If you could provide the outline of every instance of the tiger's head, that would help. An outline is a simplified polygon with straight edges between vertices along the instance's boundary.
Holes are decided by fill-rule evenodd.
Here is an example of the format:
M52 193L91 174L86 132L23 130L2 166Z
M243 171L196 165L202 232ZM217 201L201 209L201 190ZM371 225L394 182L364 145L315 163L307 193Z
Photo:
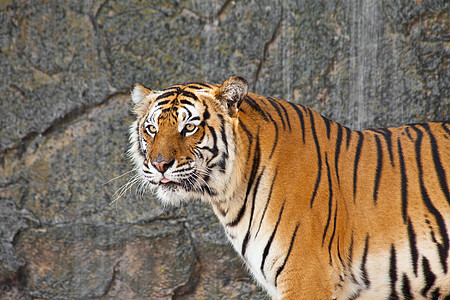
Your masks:
M219 86L202 83L191 83L176 85L161 91L152 91L139 84L133 86L131 92L131 98L134 103L134 112L137 118L130 128L130 145L129 154L134 164L142 187L149 188L155 191L158 197L165 203L177 204L181 201L195 199L212 199L225 196L238 171L234 166L236 155L236 144L235 135L238 122L238 109L240 104L247 95L248 85L245 79L240 77L232 77Z

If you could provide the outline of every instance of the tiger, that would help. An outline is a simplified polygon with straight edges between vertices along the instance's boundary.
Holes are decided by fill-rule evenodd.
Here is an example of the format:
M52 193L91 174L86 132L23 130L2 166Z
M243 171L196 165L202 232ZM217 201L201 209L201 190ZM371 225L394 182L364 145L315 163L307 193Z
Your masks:
M248 91L248 83L243 77L233 76L221 84L194 82L177 84L163 90L153 91L138 83L133 85L130 93L136 119L130 127L130 156L141 185L146 191L153 192L164 204L177 205L191 200L200 199L211 205L229 240L256 281L274 299L450 299L449 248L450 199L449 191L450 157L450 121L411 124L399 127L355 131L332 121L310 108L275 98L261 96Z

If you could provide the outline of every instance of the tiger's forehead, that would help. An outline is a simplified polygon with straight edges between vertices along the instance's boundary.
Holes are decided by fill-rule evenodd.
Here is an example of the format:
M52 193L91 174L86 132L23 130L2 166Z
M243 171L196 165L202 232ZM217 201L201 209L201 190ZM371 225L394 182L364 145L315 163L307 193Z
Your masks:
M176 109L183 105L191 105L195 102L200 100L199 99L195 92L201 92L205 93L211 91L212 85L204 83L194 82L195 83L190 83L175 85L164 90L160 92L155 101L157 105L165 109Z
M201 113L199 110L201 101L195 92L203 92L201 93L209 92L211 85L200 83L191 83L189 84L185 84L173 86L159 92L159 94L156 98L153 108L151 109L147 118L147 122L155 123L158 120L170 120L174 122L182 122L193 118L197 119Z
M174 117L178 115L184 107L189 107L190 105L190 110L196 108L195 102L199 101L198 97L194 93L176 87L168 90L163 91L162 94L157 97L155 101L154 110L161 110L161 116L167 117L172 116Z
M159 109L165 112L172 112L176 114L180 107L187 105L195 105L194 103L199 100L197 96L194 93L176 88L177 89L172 89L161 92L163 93L157 97L155 101L155 109Z

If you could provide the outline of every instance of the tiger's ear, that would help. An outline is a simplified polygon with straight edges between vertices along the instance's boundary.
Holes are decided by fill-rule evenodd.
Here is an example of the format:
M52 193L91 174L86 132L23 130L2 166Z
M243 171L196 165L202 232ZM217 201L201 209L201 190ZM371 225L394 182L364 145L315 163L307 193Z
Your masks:
M151 91L142 85L138 83L135 83L131 88L131 98L135 105L140 103L143 100L149 95L151 94Z
M227 108L230 115L233 116L237 113L239 107L243 100L247 96L248 90L248 85L247 80L242 77L237 76L233 76L224 82L217 90L215 94L216 98Z
M138 83L135 83L131 88L131 99L134 103L134 107L133 112L138 116L139 116L143 115L151 102L151 97L149 97L152 93L153 92L142 85Z

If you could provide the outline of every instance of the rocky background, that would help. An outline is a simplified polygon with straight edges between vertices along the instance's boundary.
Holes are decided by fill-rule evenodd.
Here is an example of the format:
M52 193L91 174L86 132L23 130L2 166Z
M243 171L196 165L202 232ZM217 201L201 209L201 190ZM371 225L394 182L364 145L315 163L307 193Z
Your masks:
M232 1L228 0L156 1L119 0L93 1L2 0L0 4L0 299L263 299L265 295L253 282L227 242L220 225L207 205L200 203L190 203L180 207L163 207L149 195L137 195L131 183L131 166L126 157L128 125L134 120L130 112L129 88L135 81L154 89L160 89L176 83L195 80L221 83L233 74L246 77L253 92L283 98L312 107L332 119L355 129L415 122L450 119L450 6L448 1L418 0L292 0Z

